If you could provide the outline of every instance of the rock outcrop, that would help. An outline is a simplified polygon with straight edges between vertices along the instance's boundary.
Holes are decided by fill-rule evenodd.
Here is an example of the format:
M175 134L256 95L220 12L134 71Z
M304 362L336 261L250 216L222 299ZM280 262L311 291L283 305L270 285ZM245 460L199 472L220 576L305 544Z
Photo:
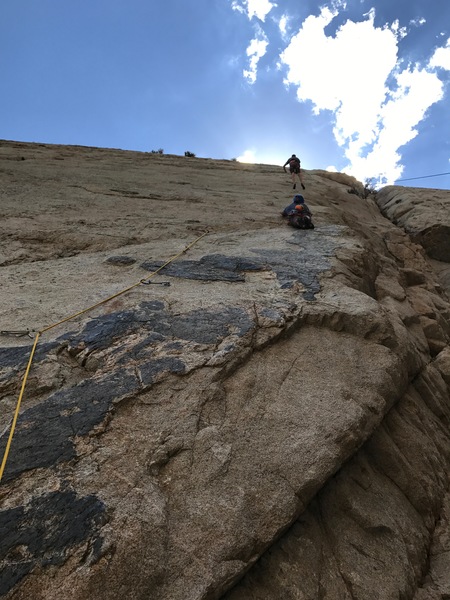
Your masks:
M377 196L377 202L383 213L394 223L405 229L413 240L422 245L430 257L443 262L450 262L450 217L448 199L448 191L428 189L412 189L389 186L384 188Z
M355 181L345 175L306 170L304 195L313 213L315 230L293 230L285 224L279 212L293 198L290 183L279 167L101 149L1 142L2 210L0 249L2 272L0 327L1 457L5 450L9 429L32 348L34 332L40 332L0 489L0 595L16 600L117 600L168 600L324 598L444 600L450 596L450 308L447 272L450 192L439 191L440 212L426 202L437 194L418 190L389 187L365 199L347 192ZM29 338L12 334L29 330Z

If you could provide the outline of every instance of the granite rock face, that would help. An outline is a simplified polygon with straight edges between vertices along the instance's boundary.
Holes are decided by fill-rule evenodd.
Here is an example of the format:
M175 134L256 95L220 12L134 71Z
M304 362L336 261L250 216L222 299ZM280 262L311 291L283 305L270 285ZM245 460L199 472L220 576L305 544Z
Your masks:
M396 224L404 228L410 235L412 239L423 246L430 257L443 262L450 262L450 200L448 191L444 190L422 189L411 189L392 186L387 186L377 194L377 203L385 215Z
M313 213L315 230L291 230L279 214L292 198L289 180L278 167L100 149L0 142L0 169L4 178L0 246L2 270L0 330L1 457L5 451L10 424L30 356L34 332L40 332L0 489L0 595L13 600L117 600L170 600L320 598L444 600L449 597L450 367L450 307L446 277L445 235L431 238L448 225L443 214L421 207L428 234L400 216L415 210L417 189L388 188L365 200L347 190L356 183L345 175L306 170L304 195ZM448 205L450 193L440 191L440 203Z

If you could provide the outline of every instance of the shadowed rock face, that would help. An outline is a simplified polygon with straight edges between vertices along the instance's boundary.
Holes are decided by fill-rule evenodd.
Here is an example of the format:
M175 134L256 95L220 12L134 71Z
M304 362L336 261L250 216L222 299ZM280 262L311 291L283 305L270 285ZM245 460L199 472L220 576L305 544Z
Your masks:
M290 201L291 186L280 167L96 149L1 142L0 160L6 199L2 211L0 330L6 332L49 329L39 338L0 490L0 594L15 600L115 600L121 598L163 600L317 598L444 600L449 597L450 349L450 306L446 290L446 235L447 221L434 210L437 200L447 207L448 191L423 202L416 220L417 189L388 188L364 200L346 191L356 183L344 174L305 172L306 198L316 226L313 231L291 230L278 214ZM30 338L0 334L1 456L31 350Z
M393 186L387 186L377 196L377 203L388 218L406 230L411 236L413 240L422 245L430 257L443 262L450 262L450 197L448 191L428 189L409 189Z
M400 401L393 407L372 437L339 472L323 488L286 534L262 557L250 572L225 598L229 600L282 598L299 596L319 598L319 589L330 598L373 598L375 589L380 597L432 598L445 596L448 592L448 568L430 574L425 585L419 586L428 559L430 536L434 529L437 515L449 500L439 482L447 480L450 458L448 451L450 416L447 387L439 370L430 365L408 389ZM443 545L440 531L440 547L433 557L433 564L444 566L449 551L448 540Z

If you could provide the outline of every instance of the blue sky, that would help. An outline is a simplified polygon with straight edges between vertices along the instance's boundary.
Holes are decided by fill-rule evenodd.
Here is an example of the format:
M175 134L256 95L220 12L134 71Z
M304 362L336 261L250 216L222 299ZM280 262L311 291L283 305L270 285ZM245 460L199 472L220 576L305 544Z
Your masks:
M183 155L187 149L200 157L221 158L282 165L290 154L297 153L305 169L333 169L355 175L359 179L374 178L385 184L404 178L403 185L450 189L450 175L408 179L450 172L450 2L443 0L341 0L321 3L308 0L74 0L3 0L0 7L0 139L106 147L143 151L162 148L166 153Z

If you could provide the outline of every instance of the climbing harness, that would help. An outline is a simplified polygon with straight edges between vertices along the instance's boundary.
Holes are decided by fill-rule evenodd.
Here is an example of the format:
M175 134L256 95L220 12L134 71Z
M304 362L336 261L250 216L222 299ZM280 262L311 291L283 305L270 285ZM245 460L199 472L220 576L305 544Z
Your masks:
M46 327L35 333L35 337L26 368L11 425L0 469L0 482L1 482L8 457L19 414L21 403L24 393L28 377L35 353L38 341L41 335L61 324L73 319L94 309L142 284L147 285L154 282L148 281L152 278L167 266L189 250L193 246L209 233L207 229L198 237L181 251L169 259L154 271L147 277L140 280L136 283L114 294L99 302ZM0 332L6 335L28 335L32 337L30 330L13 332ZM161 282L161 285L170 285L170 282Z

